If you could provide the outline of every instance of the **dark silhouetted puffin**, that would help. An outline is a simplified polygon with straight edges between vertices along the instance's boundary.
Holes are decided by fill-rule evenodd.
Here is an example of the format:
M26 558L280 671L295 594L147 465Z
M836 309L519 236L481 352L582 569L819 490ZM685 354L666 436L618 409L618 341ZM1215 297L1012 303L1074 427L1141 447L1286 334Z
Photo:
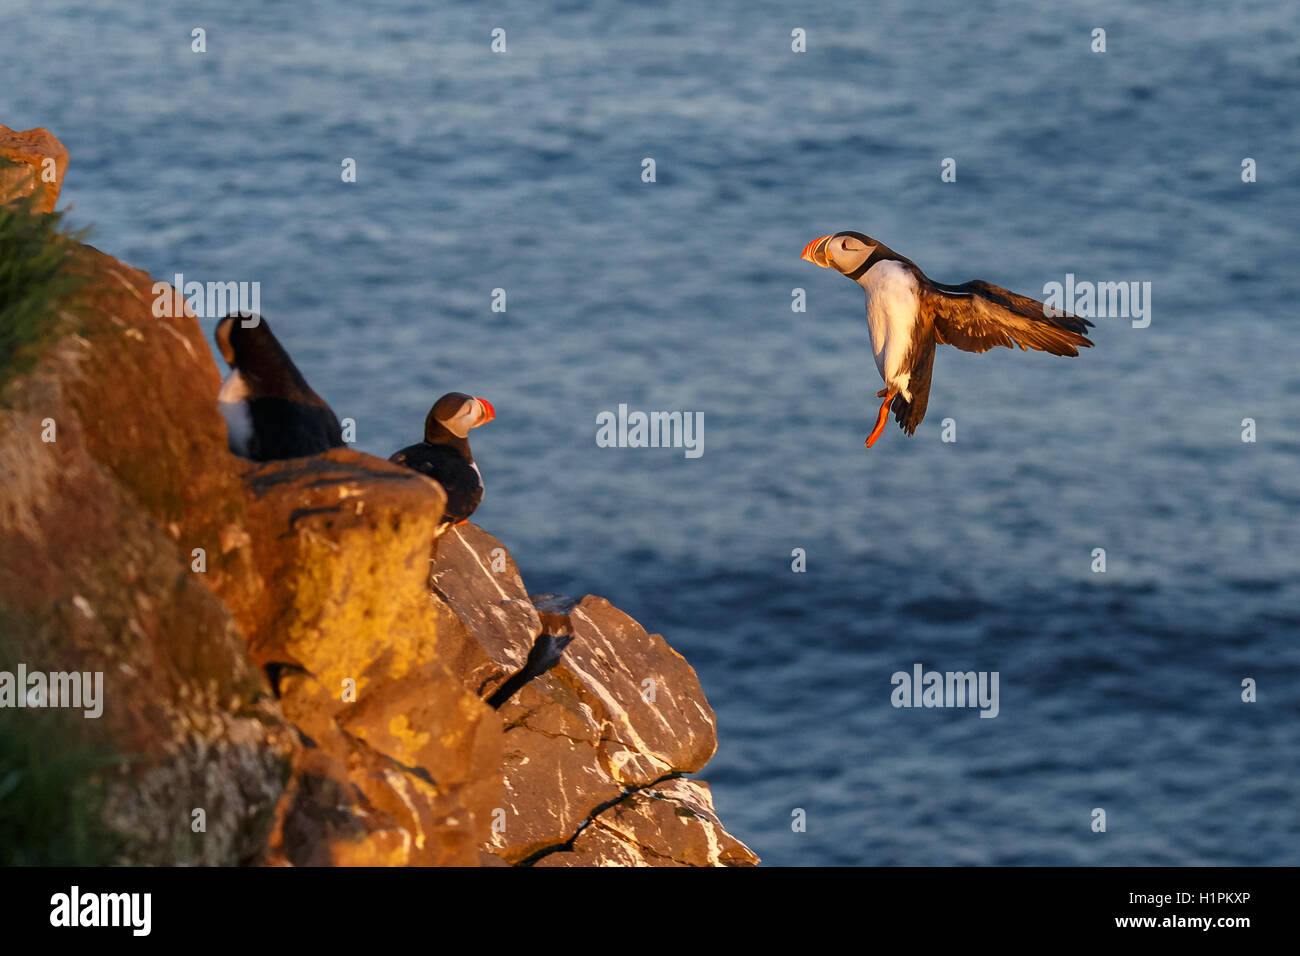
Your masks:
M228 444L232 453L258 462L307 456L343 445L340 423L328 405L312 390L263 319L255 313L238 312L220 319L215 330L215 338L222 355L232 370L219 391L218 402L227 424Z
M496 412L487 400L454 391L443 396L436 401L426 417L424 440L394 453L388 460L408 467L434 479L444 488L447 498L443 519L438 528L439 535L452 525L466 522L483 499L484 485L467 440L468 431L493 420Z
M950 344L964 351L980 353L997 346L1039 350L1062 356L1078 356L1078 348L1094 344L1082 334L1093 323L1069 314L1055 316L1040 302L977 279L958 285L940 284L928 278L913 262L866 235L855 232L842 232L814 239L803 250L802 258L823 267L834 269L854 280L865 290L868 326L877 368L886 386L876 396L884 399L874 428L864 443L870 448L884 429L891 407L901 428L911 435L925 416L936 344Z
M501 685L486 701L493 709L498 709L523 686L534 678L554 667L561 659L564 650L573 639L574 635L570 629L562 633L543 632L537 639L530 651L523 668Z

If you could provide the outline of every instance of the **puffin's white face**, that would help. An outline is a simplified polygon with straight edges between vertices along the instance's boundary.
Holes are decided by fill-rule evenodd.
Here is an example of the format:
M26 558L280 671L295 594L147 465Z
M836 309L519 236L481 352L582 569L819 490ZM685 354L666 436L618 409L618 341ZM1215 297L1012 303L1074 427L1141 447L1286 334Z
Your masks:
M878 245L860 234L846 232L820 237L809 243L803 251L802 258L825 268L832 268L846 275L852 273L867 260Z
M468 431L494 419L495 415L494 409L490 403L483 399L471 396L457 396L463 399L451 415L445 418L439 416L439 419L445 427L455 435L462 438L467 437ZM438 403L442 404L451 396L447 396Z

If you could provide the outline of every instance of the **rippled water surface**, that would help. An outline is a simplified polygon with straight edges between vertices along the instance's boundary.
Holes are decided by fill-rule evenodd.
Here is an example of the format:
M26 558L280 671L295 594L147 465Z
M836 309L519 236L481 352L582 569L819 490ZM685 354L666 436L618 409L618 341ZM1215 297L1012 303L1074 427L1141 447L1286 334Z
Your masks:
M671 641L695 666L720 722L720 751L705 772L727 825L771 864L1295 864L1300 856L1295 774L1300 763L1300 600L1296 222L1300 203L1300 9L1291 3L1091 5L925 3L600 5L549 1L436 8L414 3L104 5L0 2L0 123L51 128L72 152L63 200L101 248L161 277L261 282L261 308L316 389L358 426L358 447L382 455L416 439L432 399L453 388L489 397L499 417L473 439L489 492L476 519L512 547L531 590L601 593ZM868 348L860 290L798 258L810 238L843 228L870 233L949 283L979 277L1031 294L1064 277L1152 282L1151 325L1099 319L1094 348L1075 361L1002 350L980 356L940 349L927 420L910 441L892 427L869 453L862 448L880 385ZM1000 714L890 706L890 674L914 665L1000 673ZM703 411L705 453L596 447L595 416L618 407ZM507 30L507 55L488 52L492 28ZM340 183L341 158L357 159L358 183ZM1108 833L1090 832L1092 808L1107 809ZM206 28L208 53L190 52L192 28ZM1107 53L1089 51L1093 28L1107 29ZM793 28L807 30L808 53L790 52ZM944 157L957 159L957 183L939 181ZM1257 160L1258 183L1241 182L1242 158ZM1240 702L1245 677L1258 681L1258 703ZM655 158L658 182L641 182L642 158ZM507 290L507 312L490 311L492 289ZM806 549L807 572L791 572L792 549ZM794 288L806 289L807 312L791 312ZM1095 547L1106 549L1106 573L1090 571ZM955 420L957 442L940 441L943 419ZM1257 442L1241 441L1244 418L1256 421ZM791 831L794 809L806 810L807 832Z

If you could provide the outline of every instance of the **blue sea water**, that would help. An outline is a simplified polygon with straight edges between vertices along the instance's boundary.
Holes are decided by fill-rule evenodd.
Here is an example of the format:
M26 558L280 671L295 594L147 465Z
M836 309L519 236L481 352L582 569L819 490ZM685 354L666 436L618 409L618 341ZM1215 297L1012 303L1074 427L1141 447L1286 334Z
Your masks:
M499 418L472 437L488 490L476 520L511 546L531 590L602 594L666 638L694 664L720 722L720 751L705 771L724 822L770 864L1292 864L1299 863L1300 381L1295 344L1300 189L1300 7L1286 1L1221 3L663 3L144 3L0 2L0 123L52 129L72 153L62 201L99 247L162 278L261 282L261 309L318 392L357 424L358 447L383 456L417 438L431 400L452 389L489 397ZM876 236L943 282L981 278L1033 295L1072 272L1079 280L1151 282L1151 325L1100 318L1093 349L1073 361L1035 353L939 351L927 420L910 440L893 427L865 451L878 387L858 288L798 258L810 238L845 228ZM1001 713L891 707L892 673L925 668L999 672ZM705 452L596 447L596 415L618 408L703 411ZM342 158L356 159L358 182L341 183ZM943 158L957 160L957 182L940 182ZM207 53L191 52L193 28L206 29ZM1091 832L1093 808L1106 809L1107 833ZM1242 183L1243 158L1257 161L1258 182ZM491 312L492 289L506 289L507 312ZM1244 678L1258 682L1258 702L1241 701ZM807 53L791 52L793 29L806 30ZM1093 29L1106 29L1107 52L1091 52ZM496 27L506 30L506 54L489 50ZM657 182L641 182L643 158L655 159ZM794 548L806 549L807 572L790 570ZM807 312L791 311L793 289L806 289ZM1094 548L1106 549L1106 572L1092 572ZM956 442L941 441L943 419L956 421Z

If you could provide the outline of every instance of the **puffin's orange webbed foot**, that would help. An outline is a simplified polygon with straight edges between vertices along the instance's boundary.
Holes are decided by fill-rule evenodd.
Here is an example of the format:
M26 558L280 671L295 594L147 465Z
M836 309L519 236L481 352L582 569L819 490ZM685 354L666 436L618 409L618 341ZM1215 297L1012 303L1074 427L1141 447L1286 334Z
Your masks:
M884 389L877 395L885 398L880 408L875 426L865 441L866 448L872 447L883 431L888 419L889 409L894 397L898 393Z

